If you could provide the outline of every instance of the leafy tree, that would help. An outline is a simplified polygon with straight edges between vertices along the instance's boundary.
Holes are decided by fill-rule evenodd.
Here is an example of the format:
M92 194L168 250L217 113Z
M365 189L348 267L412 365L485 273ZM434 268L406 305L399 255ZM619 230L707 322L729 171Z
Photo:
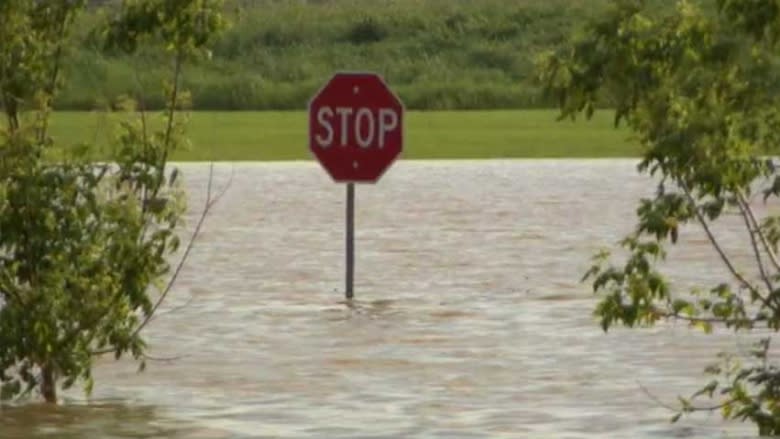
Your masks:
M86 0L41 1L31 0L2 0L0 8L0 100L7 121L0 131L0 398L16 398L38 390L47 402L57 402L57 387L68 388L81 379L87 393L92 389L91 370L94 356L113 352L117 358L128 352L144 366L146 345L140 333L165 297L181 265L173 268L167 260L180 244L176 229L181 223L185 205L176 170L167 165L170 153L184 144L184 124L177 110L186 104L186 94L178 86L184 61L204 54L208 43L223 24L218 0L127 0L116 6L102 33L106 48L133 53L138 47L160 45L173 59L170 83L163 88L167 106L158 131L150 131L145 112L133 112L133 118L122 122L120 134L112 145L57 145L47 132L51 102L63 83L62 66L68 62L67 38L77 14L86 7ZM109 157L107 164L96 160Z
M615 124L626 123L644 149L638 169L659 179L656 196L639 200L636 229L620 243L629 256L620 263L614 262L608 251L598 254L583 280L590 280L600 299L595 311L605 332L614 325L645 326L669 319L685 321L709 333L716 326L737 332L765 328L774 334L780 327L780 260L777 253L780 240L780 216L758 217L754 204L774 200L780 193L780 175L773 157L780 145L780 72L777 55L780 32L780 0L720 0L713 2L678 1L674 9L648 10L644 0L615 0L609 13L587 24L583 32L557 50L540 56L539 70L545 91L558 100L562 119L592 115L600 102L609 102L615 110ZM719 355L720 360L705 370L713 379L689 398L682 398L673 422L685 413L703 410L721 411L723 418L754 422L762 436L780 434L780 367L768 358L771 335L760 340L750 355ZM668 246L676 244L680 234L692 223L702 227L730 280L683 291L673 285L661 270ZM744 244L754 262L738 266L730 249L725 248L711 226L729 212L737 214L745 228ZM715 405L700 406L698 398L717 398Z

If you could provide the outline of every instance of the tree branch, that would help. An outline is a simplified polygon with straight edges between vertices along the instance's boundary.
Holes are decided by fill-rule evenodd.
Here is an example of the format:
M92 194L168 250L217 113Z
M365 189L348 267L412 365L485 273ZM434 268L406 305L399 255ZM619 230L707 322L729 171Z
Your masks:
M223 189L216 197L212 197L213 179L213 162L210 166L206 201L198 221L181 258L166 286L158 299L154 304L150 312L133 332L131 337L137 336L144 327L153 320L159 308L168 295L179 276L199 235L206 218L212 207L219 201L232 184L233 172L229 181ZM178 48L175 59L173 77L173 87L171 91L168 111L167 124L164 137L161 165L164 169L167 162L173 130L175 110L177 106L179 90L179 82L184 55L182 50ZM151 198L155 198L164 182L164 172L163 177L156 185L152 191ZM111 348L91 352L94 356L112 352ZM141 208L146 209L146 204ZM142 124L146 120L142 118Z
M164 139L163 164L167 161L167 156L169 151L170 141L172 133L175 110L178 102L179 82L183 60L183 53L181 49L179 49L175 59L173 87L170 98L170 105L165 136Z
M190 295L184 304L174 307L168 310L158 312L158 315L164 315L174 313L188 307L192 302L194 298L194 296Z
M682 188L693 208L696 216L699 222L702 226L708 238L723 262L734 277L746 288L757 297L758 297L765 306L777 313L777 309L769 302L767 298L763 297L758 290L745 279L736 269L728 256L722 248L707 224L706 220L697 206L694 198L686 184L680 179L678 179L678 185Z
M768 275L767 274L763 259L756 239L756 235L759 231L753 229L752 222L748 214L743 198L738 195L737 197L737 201L741 214L750 237L751 245L759 269L760 275L767 289L769 296L774 290L772 283Z
M659 406L668 410L672 412L676 413L680 411L680 409L676 408L669 404L662 401L658 397L654 395L643 385L637 380L636 383L642 392L647 396L654 402Z
M158 362L168 363L176 361L187 357L191 355L182 355L170 357L155 357L147 354L143 354L142 357L146 360Z
M153 318L156 312L171 290L182 270L196 241L200 234L201 229L209 212L215 203L220 200L227 190L232 182L232 176L230 181L216 197L212 198L211 194L213 185L213 162L209 169L209 177L207 189L207 196L205 204L198 221L185 250L171 278L149 314L132 335L136 336Z
M142 94L143 94L143 89L139 75L137 70L135 70L135 77L138 87L140 99L139 100L139 108L143 140L143 164L145 171L149 171L149 148L148 131L145 104ZM144 184L142 189L141 202L142 210L145 212L148 208L148 186ZM144 224L144 229L141 235L141 239L145 239L148 224Z
M175 57L173 79L173 87L171 91L167 120L167 124L163 142L163 149L161 163L163 170L167 162L170 149L170 142L173 130L174 119L175 111L178 99L179 87L179 80L181 73L181 69L184 55L182 49L179 49ZM156 198L165 180L163 176L157 183L152 191L151 200ZM146 211L147 207L145 204L142 208Z
M667 403L665 403L656 396L652 394L649 390L638 381L636 382L642 392L661 407L676 413L683 411L687 412L702 411L716 411L736 401L735 399L730 399L720 404L712 406L692 406L688 409L682 408L676 408Z
M228 182L217 195L212 197L213 179L213 162L209 169L209 177L207 191L207 197L199 219L181 258L174 271L172 276L158 299L153 306L150 312L133 332L131 337L137 336L143 328L151 322L157 314L158 309L167 297L181 272L197 239L200 235L201 230L207 216L211 209L224 195L232 184L233 172ZM109 348L92 352L93 355L101 355L115 351Z
M666 311L656 308L652 311L656 317L670 319L680 320L692 323L703 323L732 325L741 324L752 324L769 320L765 317L759 316L752 318L734 318L702 317L687 316L672 312Z
M49 106L51 102L52 96L56 87L56 82L59 76L61 65L62 54L66 31L66 24L68 17L68 10L65 8L59 24L57 43L57 47L55 52L52 73L49 84L46 88L45 107L43 110L45 113L49 113ZM43 143L47 134L49 118L44 115L41 115L42 120L41 121L42 125L39 132L39 142Z
M758 235L767 254L770 260L777 271L780 271L780 261L775 253L772 249L765 235L761 230L755 215L749 204L745 199L743 194L737 194L738 199L744 206L746 212L755 230Z

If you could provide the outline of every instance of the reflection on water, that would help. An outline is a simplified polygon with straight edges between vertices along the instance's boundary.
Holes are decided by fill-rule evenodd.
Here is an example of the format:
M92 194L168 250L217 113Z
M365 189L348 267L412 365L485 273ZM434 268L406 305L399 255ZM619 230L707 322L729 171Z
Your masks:
M1 408L0 413L1 428L0 435L4 438L40 438L73 439L109 437L116 438L157 438L170 437L207 438L229 437L228 432L207 429L200 427L189 427L184 423L176 424L175 420L163 420L158 417L157 411L154 407L141 404L133 404L102 402L98 402L88 405L75 404L52 407L41 404Z
M748 425L721 423L716 416L691 418L670 426L669 414L639 390L640 383L671 404L678 393L689 393L702 383L701 371L719 348L733 349L751 340L725 334L703 336L674 323L640 331L616 330L603 335L591 315L595 299L579 280L595 250L615 242L632 227L636 198L653 192L653 183L636 173L633 161L556 161L400 162L375 186L357 186L356 302L343 302L344 188L331 182L315 163L236 164L234 185L207 222L202 237L166 306L168 311L147 328L154 356L182 356L174 362L152 362L141 375L132 363L100 359L96 372L96 388L89 405L77 391L67 395L73 402L57 409L35 405L0 409L0 437L122 438L263 437L308 438L333 437L582 437L733 437L754 431ZM672 252L670 268L679 287L703 280L714 284L723 279L707 278L711 265L719 264L697 229L680 236L690 247ZM195 210L205 195L206 165L183 165ZM749 257L735 221L719 227L726 246L739 261ZM217 180L226 179L233 165L220 164Z

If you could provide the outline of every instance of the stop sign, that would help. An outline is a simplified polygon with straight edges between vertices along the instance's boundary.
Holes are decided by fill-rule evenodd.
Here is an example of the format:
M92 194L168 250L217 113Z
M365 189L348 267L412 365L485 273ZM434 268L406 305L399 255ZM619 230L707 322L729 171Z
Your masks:
M371 73L336 73L309 103L309 148L335 182L376 182L403 150L403 105L378 75Z

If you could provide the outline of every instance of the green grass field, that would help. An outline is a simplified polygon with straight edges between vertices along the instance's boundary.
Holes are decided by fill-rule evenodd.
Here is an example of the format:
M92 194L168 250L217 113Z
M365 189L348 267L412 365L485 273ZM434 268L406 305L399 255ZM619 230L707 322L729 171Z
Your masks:
M495 110L489 111L420 112L408 111L405 118L405 147L402 159L474 159L497 158L550 158L573 157L589 158L632 157L639 153L638 146L629 140L629 132L623 128L615 129L612 124L612 113L607 111L597 112L591 121L556 121L557 112L553 110ZM188 150L176 152L174 160L197 161L307 160L311 158L307 145L307 116L305 112L193 112L188 131L193 146ZM57 144L96 140L100 143L111 135L110 125L104 113L62 112L54 115L52 122L52 133ZM125 117L114 114L112 118Z

